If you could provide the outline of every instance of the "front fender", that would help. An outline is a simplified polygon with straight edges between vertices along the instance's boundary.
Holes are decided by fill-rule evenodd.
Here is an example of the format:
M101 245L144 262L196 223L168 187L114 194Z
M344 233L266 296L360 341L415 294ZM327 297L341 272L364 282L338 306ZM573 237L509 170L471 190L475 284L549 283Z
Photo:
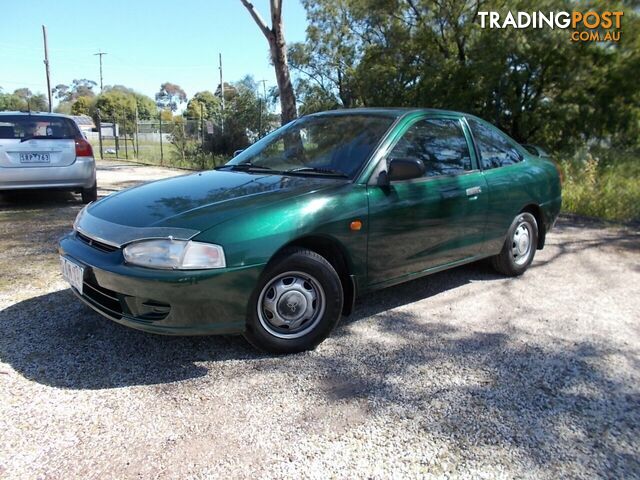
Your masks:
M296 198L286 202L280 202L252 209L197 235L194 240L222 245L225 251L227 266L234 267L266 263L284 246L302 237L315 236L326 237L341 243L348 254L354 275L366 275L366 259L368 207L366 189L363 185L347 184L336 190L318 192ZM357 219L363 223L363 228L358 231L351 230L350 223Z

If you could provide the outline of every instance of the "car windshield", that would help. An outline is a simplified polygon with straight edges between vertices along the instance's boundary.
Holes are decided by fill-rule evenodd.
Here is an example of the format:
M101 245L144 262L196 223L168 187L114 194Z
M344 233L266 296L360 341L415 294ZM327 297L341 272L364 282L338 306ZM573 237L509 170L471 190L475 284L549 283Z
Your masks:
M239 168L244 166L265 171L270 170L300 174L339 175L353 179L367 160L382 137L395 120L390 117L358 114L341 114L304 117L281 128L259 141L230 161L227 165Z
M42 115L0 115L0 139L16 139L39 138L72 139L79 135L74 125L73 121L68 118Z

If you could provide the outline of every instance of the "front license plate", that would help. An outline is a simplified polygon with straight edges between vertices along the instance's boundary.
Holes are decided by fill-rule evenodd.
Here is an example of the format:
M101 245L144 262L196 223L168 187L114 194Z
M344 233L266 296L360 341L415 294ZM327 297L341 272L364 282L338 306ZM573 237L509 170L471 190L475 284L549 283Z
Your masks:
M60 259L62 274L64 279L74 288L81 294L83 293L83 289L84 267L70 260L66 257L61 256Z
M50 153L20 153L20 163L50 163Z

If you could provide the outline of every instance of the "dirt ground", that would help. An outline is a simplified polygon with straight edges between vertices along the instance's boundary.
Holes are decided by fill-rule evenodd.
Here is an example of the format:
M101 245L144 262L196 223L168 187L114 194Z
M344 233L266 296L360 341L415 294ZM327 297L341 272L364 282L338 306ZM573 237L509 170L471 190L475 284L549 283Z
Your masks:
M344 318L332 336L314 351L280 358L255 352L241 337L164 338L127 329L97 315L77 301L59 275L56 240L70 228L81 206L78 196L64 193L29 192L0 196L0 478L398 478L640 478L640 234L636 227L618 227L571 217L562 217L528 272L519 279L502 279L483 263L457 268L360 298L354 315ZM173 170L110 162L99 164L98 179L100 196L143 181L183 173Z

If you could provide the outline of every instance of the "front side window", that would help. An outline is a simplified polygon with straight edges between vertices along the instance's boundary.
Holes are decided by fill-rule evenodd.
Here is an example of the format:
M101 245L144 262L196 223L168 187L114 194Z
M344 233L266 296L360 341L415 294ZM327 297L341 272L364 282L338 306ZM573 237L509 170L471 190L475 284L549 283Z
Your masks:
M297 171L301 172L314 170L337 173L353 179L394 121L392 117L357 114L341 114L304 117L285 126L259 141L230 161L227 166L247 164L280 172Z
M468 122L480 154L482 166L485 170L511 165L521 161L522 157L514 145L506 136L496 129L469 117Z
M425 176L430 177L461 174L472 169L469 147L459 121L454 119L429 119L419 121L410 128L395 146L388 157L389 159L396 158L417 159L422 161L425 166Z
M33 114L35 115L0 115L0 139L20 139L31 138L72 139L78 136L78 132L72 120L64 117L59 117Z

